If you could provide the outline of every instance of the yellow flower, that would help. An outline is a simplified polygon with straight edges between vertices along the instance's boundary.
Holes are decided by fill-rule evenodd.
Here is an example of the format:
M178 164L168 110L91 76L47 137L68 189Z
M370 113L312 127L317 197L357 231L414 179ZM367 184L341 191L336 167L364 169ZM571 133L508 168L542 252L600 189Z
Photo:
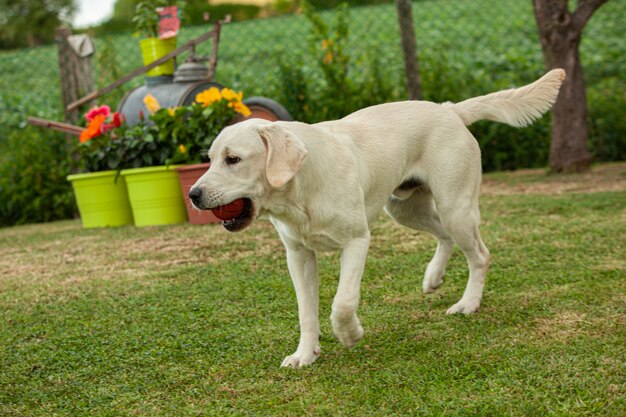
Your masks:
M156 98L151 94L147 94L144 98L143 101L146 106L147 109L153 114L160 109L160 105Z
M178 148L181 154L185 154L187 152L187 148L182 144L180 144Z
M244 116L247 117L251 115L251 112L249 108L244 104L240 101L229 102L228 106Z
M196 101L206 107L222 99L222 94L219 89L215 87L212 87L196 95Z
M174 107L176 108L167 108L168 114L172 117L174 116L175 112L178 108L179 107Z
M330 40L324 39L322 42L322 50L326 50L328 47L332 45L332 40Z
M237 93L232 90L228 88L224 88L221 93L222 93L223 98L227 100L228 101L241 101L243 98L243 93L241 92Z
M328 65L333 59L333 55L331 51L328 51L325 55L323 59L323 63L326 65Z

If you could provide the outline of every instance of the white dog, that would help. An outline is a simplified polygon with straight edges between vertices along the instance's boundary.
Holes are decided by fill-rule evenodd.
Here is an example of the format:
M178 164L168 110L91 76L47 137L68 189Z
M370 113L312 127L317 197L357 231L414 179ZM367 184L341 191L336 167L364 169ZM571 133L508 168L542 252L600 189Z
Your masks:
M382 104L360 110L340 120L309 125L297 122L270 122L259 119L252 119L225 128L215 140L209 152L211 167L190 190L190 198L198 209L210 209L244 198L245 210L238 218L223 223L228 231L241 231L260 215L268 215L286 247L288 268L296 291L301 335L297 350L282 361L282 366L299 367L313 363L321 355L318 310L318 282L316 252L328 250L341 250L341 268L338 288L332 304L331 320L334 334L345 347L353 347L365 334L356 314L360 296L360 286L370 239L369 227L383 208L397 222L408 227L429 232L438 238L438 246L423 278L423 291L430 294L442 284L445 268L455 243L463 250L469 266L469 279L463 297L446 312L471 314L479 309L489 262L489 252L481 239L479 228L480 217L478 201L481 179L480 147L466 126L481 119L493 120L515 126L527 125L547 111L555 100L566 73L556 68L530 85L473 98L456 104L410 101Z

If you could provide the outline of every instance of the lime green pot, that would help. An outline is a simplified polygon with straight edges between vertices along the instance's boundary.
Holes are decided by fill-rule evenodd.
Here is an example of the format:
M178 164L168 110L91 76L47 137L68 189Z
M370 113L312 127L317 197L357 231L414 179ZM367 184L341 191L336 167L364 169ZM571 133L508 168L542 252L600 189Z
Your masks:
M177 37L167 39L151 38L147 38L140 41L140 46L144 65L148 65L160 58L175 50L177 43ZM175 68L175 60L173 58L145 73L148 76L155 76L170 75L174 74Z
M72 184L80 214L83 227L88 228L120 226L133 223L132 213L127 193L125 179L117 175L117 171L104 171L100 172L68 175L67 179Z
M135 225L140 226L159 225L183 223L188 219L178 176L175 170L176 166L172 165L121 170L121 175L125 178L126 182Z

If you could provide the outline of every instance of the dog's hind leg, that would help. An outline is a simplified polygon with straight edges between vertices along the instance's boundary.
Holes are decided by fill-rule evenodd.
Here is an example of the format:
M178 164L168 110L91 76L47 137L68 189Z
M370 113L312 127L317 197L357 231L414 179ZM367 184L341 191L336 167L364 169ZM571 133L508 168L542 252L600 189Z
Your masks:
M440 222L435 206L432 194L429 190L414 191L407 199L400 199L392 196L388 201L385 207L387 213L398 223L413 229L425 231L430 233L437 237L438 241L436 252L426 268L422 285L424 293L432 293L442 284L447 264L453 249L453 241Z
M461 300L447 310L447 314L461 313L468 314L478 310L482 297L490 256L488 251L481 238L479 230L480 214L478 206L477 184L475 192L470 195L466 194L442 193L440 199L436 197L437 203L437 208L443 227L465 254L470 271L467 285Z

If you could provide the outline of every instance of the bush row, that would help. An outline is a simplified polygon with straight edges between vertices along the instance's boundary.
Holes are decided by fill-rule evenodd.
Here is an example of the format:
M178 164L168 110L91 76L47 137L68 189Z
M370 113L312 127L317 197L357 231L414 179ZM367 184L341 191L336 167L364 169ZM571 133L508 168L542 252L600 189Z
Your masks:
M70 186L65 177L70 173L72 166L64 136L60 134L41 130L33 127L28 127L21 130L15 130L10 133L7 139L0 144L0 226L57 220L71 217L75 211L74 197Z
M0 226L47 221L71 217L76 212L70 184L65 180L72 166L63 135L30 127L10 131L8 138L0 146ZM404 80L390 80L384 76L380 63L373 58L359 73L359 77L348 78L350 96L341 97L322 83L314 84L309 81L308 72L317 70L283 63L280 71L283 82L283 95L278 98L298 120L313 122L340 117L365 106L398 99L405 89L398 87ZM484 171L505 170L527 167L543 167L547 165L550 142L550 116L545 116L532 125L521 130L494 122L480 122L469 127L480 144ZM621 83L615 79L609 79L589 89L590 147L596 161L626 160L626 120L618 115L626 114L626 105L619 95ZM425 98L439 101L443 97L450 97L454 100L473 96L477 94L472 88L451 90L462 83L454 78L461 77L454 71L442 71L442 60L424 60L421 70ZM433 82L435 78L448 80L450 84ZM494 85L483 93L501 88Z

